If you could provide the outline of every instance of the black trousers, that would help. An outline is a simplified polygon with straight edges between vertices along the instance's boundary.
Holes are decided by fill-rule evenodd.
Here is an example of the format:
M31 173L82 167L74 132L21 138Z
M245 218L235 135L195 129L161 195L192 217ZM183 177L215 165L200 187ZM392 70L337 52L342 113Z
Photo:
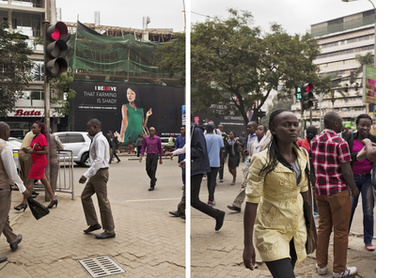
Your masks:
M112 148L111 151L111 153L109 162L110 164L113 158L114 155L117 159L117 161L120 161L119 157L117 155L117 148Z
M199 175L195 175L191 176L191 206L208 215L214 218L216 218L221 212L221 211L212 207L207 205L207 204L200 201L199 196L200 188L203 176L203 174L197 174Z
M153 187L156 185L156 174L157 166L159 155L158 153L154 154L147 155L146 160L146 172L150 179L150 186Z
M266 264L271 273L274 278L295 278L294 271L295 264L297 260L297 256L294 245L294 241L293 238L290 242L290 253L291 259L289 258L282 259L274 261L266 262Z

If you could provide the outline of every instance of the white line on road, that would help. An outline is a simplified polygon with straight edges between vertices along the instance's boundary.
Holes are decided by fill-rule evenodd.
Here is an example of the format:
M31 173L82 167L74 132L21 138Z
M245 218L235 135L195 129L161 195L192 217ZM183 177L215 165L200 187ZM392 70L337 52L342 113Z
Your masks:
M126 200L126 202L137 202L152 201L166 201L175 200L179 200L182 198L162 198L160 199L146 199L130 200Z

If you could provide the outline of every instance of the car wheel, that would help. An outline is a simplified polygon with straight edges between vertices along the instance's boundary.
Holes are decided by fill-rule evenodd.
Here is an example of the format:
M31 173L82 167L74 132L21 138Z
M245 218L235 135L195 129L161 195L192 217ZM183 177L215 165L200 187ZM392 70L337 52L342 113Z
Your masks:
M90 160L88 152L87 152L83 154L81 160L80 164L87 167L90 167Z

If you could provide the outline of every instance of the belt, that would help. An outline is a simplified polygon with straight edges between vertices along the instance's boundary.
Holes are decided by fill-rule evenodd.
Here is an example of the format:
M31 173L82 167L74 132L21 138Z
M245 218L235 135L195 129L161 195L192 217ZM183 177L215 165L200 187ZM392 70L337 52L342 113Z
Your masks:
M353 174L355 175L362 176L371 175L371 173L362 173L358 174Z

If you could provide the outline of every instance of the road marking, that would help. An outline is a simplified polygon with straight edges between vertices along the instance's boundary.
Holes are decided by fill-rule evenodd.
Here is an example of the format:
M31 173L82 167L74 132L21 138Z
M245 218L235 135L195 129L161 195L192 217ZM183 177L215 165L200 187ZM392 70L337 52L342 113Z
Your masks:
M130 200L126 200L126 202L140 202L155 201L166 201L175 200L179 200L182 198L162 198L160 199L146 199Z

